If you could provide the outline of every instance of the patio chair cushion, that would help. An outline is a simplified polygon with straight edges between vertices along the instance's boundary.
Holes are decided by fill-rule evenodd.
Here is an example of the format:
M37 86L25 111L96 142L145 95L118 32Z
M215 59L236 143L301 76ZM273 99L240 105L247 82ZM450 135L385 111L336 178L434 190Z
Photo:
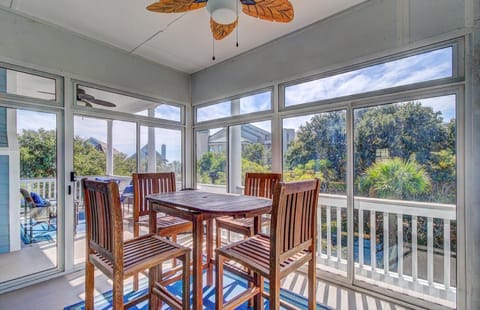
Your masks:
M47 207L51 205L51 203L43 198L37 193L33 192L31 192L30 195L32 198L35 204L35 207Z

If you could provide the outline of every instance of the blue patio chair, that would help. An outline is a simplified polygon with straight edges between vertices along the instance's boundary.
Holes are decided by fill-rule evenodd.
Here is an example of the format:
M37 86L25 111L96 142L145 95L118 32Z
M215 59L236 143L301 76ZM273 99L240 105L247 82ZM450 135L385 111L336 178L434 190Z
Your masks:
M20 187L20 191L23 198L23 219L22 223L23 227L24 240L28 240L28 243L32 243L33 239L33 227L38 224L43 223L47 223L49 228L51 224L50 221L51 217L55 215L51 209L52 205L49 201L42 198L41 196L34 192L30 193L26 190Z

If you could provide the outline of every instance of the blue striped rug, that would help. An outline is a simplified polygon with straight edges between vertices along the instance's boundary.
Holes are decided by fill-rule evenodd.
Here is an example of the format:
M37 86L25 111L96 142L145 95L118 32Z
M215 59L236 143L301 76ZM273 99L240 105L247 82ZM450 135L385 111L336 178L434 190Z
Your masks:
M239 277L230 273L226 272L224 276L224 290L225 300L227 301L234 297L246 289L246 281ZM280 299L301 309L308 309L307 299L304 297L281 288ZM112 291L109 291L95 297L94 308L103 310L112 309L111 301L112 299ZM204 309L215 309L215 287L204 287L203 292L203 301ZM128 301L147 292L147 281L144 277L140 283L140 290L135 292L132 291L132 286L130 285L124 289L126 289L124 300ZM167 287L169 291L180 298L182 290L182 284L180 280ZM83 301L66 307L63 310L81 310L85 309ZM130 308L133 310L148 310L148 300ZM330 308L320 304L317 304L317 309L325 310ZM250 309L246 303L236 308L239 309ZM268 300L265 300L265 309L269 309ZM168 309L170 308L166 305L161 309ZM268 284L266 284L266 290L268 290ZM206 279L204 273L204 284Z

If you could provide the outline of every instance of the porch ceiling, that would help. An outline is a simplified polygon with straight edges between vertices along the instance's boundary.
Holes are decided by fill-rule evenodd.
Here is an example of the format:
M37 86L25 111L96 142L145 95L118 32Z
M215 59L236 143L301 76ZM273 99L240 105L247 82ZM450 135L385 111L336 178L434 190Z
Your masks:
M147 11L145 7L157 0L128 1L124 0L105 0L101 1L89 0L78 1L70 0L48 0L38 1L16 0L0 0L0 5L6 6L25 14L44 20L72 31L117 47L134 54L187 73L192 73L213 65L218 62L235 56L346 9L366 0L291 0L295 10L295 17L293 22L287 24L266 22L240 13L239 21L239 48L235 47L235 34L231 35L224 40L215 42L215 54L217 61L212 61L212 39L209 23L209 15L205 8L183 14L160 14Z

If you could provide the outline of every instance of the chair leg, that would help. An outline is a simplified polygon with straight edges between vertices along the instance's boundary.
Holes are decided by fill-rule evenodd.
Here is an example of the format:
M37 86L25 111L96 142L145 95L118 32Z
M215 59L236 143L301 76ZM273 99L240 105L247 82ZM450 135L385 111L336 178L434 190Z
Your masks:
M93 310L94 304L93 305L94 297L94 270L95 268L93 264L88 260L88 256L86 257L87 263L86 261L85 290L85 309L88 310Z
M279 310L280 308L280 280L279 276L271 275L270 284L270 297L269 302L270 310ZM308 308L311 309L313 308Z
M139 277L138 273L137 273L133 275L133 290L136 291L139 289ZM139 224L134 222L133 225L134 237L138 237L139 235Z
M262 276L260 274L256 273L254 275L255 283L254 285L260 289L260 292L254 297L254 301L253 305L252 305L254 309L263 309L264 307L263 296L264 280Z
M149 277L149 310L158 309L158 297L153 292L153 288L155 287L155 283L157 279L157 268L155 267L151 267L153 268L149 268L149 273L148 271Z
M113 284L113 294L112 305L114 310L118 309L122 309L123 310L123 304L124 306L123 299L123 275L120 271L115 271L113 275L113 280L112 278Z
M313 252L312 259L309 261L308 266L308 305L309 309L315 309L316 305L316 261L315 252Z
M182 299L182 303L183 309L190 309L190 251L187 251L183 257L183 286Z
M215 280L216 291L215 298L216 310L220 310L223 309L223 269L224 257L220 255L216 254L216 282Z
M216 222L216 248L220 248L222 243L221 240L221 229Z
M177 236L178 235L174 234L171 236L171 240L176 243L177 241ZM177 262L176 258L173 259L172 268L175 268L177 266Z

